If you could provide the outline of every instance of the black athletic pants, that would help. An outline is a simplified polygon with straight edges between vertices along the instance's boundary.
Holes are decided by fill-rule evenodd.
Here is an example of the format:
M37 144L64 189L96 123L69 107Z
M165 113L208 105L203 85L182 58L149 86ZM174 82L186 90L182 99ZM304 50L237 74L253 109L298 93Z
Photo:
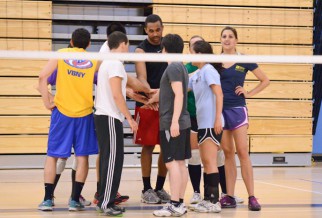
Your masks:
M100 182L99 197L99 201L98 205L101 209L105 209L113 205L116 195L118 191L122 172L124 156L124 152L123 125L119 120L109 116L101 115L95 115L95 125L99 147L99 151L100 155L99 160L99 174Z

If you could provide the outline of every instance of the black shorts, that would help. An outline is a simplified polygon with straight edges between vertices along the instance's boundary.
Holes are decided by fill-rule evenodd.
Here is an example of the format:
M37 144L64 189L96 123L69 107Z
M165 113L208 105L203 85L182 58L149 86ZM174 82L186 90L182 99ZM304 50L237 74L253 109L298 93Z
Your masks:
M190 128L187 129L181 130L180 129L180 134L179 136L174 138L170 136L170 131L168 130L161 130L160 133L160 145L163 156L164 163L166 163L170 162L174 160L181 160L190 159L191 157L190 136Z
M191 124L191 132L198 133L198 127L197 118L195 117L190 116Z
M204 129L199 129L198 132L198 143L199 145L203 143L206 139L210 138L213 142L219 146L221 141L222 135L222 133L221 133L218 135L216 135L215 131L214 133L214 128L208 128Z

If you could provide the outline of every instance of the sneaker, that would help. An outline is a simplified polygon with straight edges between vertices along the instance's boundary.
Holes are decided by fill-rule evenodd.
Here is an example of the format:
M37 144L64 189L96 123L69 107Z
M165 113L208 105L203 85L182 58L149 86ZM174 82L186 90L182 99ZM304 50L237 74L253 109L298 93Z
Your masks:
M174 216L178 217L184 215L186 213L181 203L178 207L176 207L168 202L164 207L159 210L155 210L153 213L154 216L163 217L167 217Z
M93 204L96 204L96 206L99 202L98 198L99 196L97 191L94 195Z
M123 216L123 212L117 208L115 207L117 206L113 205L105 209L98 208L103 212L100 212L107 216L116 216L120 217Z
M52 199L52 206L55 206L54 200L55 198L53 195L51 201Z
M52 211L53 209L53 204L51 199L47 199L49 200L44 200L40 205L39 203L38 209L42 211Z
M190 204L197 204L202 201L202 197L200 193L194 192L192 198L190 200Z
M120 194L120 197L118 197L119 193L117 193L117 196L114 201L114 204L117 205L128 200L129 198L129 196L121 196ZM93 203L94 204L98 205L97 204L99 203L98 196L99 198L97 191L94 196ZM88 200L87 202L89 202Z
M235 199L237 204L243 204L244 203L244 199L237 196L234 196Z
M104 210L100 208L100 207L96 205L96 207L95 208L98 213L103 213L104 211Z
M123 195L125 196L121 195L118 191L117 193L114 204L116 205L122 203L122 202L126 202L129 198L129 196Z
M188 211L187 208L185 204L186 203L182 203L181 202L180 207L182 207L182 211L184 212L185 215Z
M188 205L188 209L192 211L195 211L196 206L200 203L200 202L197 204L190 204Z
M90 206L91 204L91 202L86 200L82 195L80 195L79 200L80 203L84 206ZM70 196L68 203L69 206L72 199Z
M118 198L115 198L114 201L114 205L118 205L118 204L122 203L122 199Z
M82 195L80 195L79 200L79 202L85 206L90 206L91 204L91 202L86 200Z
M85 206L79 202L74 201L76 200L71 200L69 203L69 211L81 211L85 209Z
M160 204L161 202L161 200L157 195L153 189L150 189L141 194L141 201L142 203L153 204Z
M115 204L113 208L116 210L120 210L118 211L125 212L126 211L125 207L121 207L116 205Z
M217 213L221 212L221 204L219 202L215 203L211 203L211 202L206 200L202 200L201 202L197 204L194 210L195 212L208 213Z
M222 208L236 208L237 204L236 206L236 201L235 199L230 197L227 195L225 196L220 199L220 203Z
M249 210L254 211L259 211L261 210L261 206L258 202L256 198L253 196L251 197L249 197L248 206Z
M244 203L244 199L237 196L234 196L235 199L237 204L243 204ZM222 198L228 194L222 193L221 194L221 198Z
M156 191L157 196L161 199L161 203L166 203L170 202L171 198L169 194L163 189Z
M127 210L123 207L121 207L114 205L113 209L119 211L123 212L122 213L126 211ZM96 206L96 210L98 213L102 213L105 211L102 209L98 206Z

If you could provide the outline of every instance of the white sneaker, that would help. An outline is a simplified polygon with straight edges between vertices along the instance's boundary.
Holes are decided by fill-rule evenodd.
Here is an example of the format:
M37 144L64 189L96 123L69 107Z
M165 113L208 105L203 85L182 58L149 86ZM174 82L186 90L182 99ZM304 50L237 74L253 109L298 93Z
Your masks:
M80 203L84 205L85 206L90 206L91 204L91 202L87 200L81 195L80 195L79 199Z
M184 213L185 214L188 212L187 209L186 205L184 204L186 203L181 203L180 206L180 208L181 206Z
M195 211L195 209L198 204L190 204L189 206L188 204L188 209L192 211Z
M244 203L244 199L237 196L234 196L235 199L237 204L243 204Z
M202 198L200 193L194 192L192 198L190 200L190 204L197 204L202 201Z
M209 213L210 212L217 213L221 212L221 205L219 201L218 202L214 204L212 202L211 205Z
M237 204L243 204L244 203L244 199L237 196L232 196L234 197ZM221 198L222 198L228 194L222 193L221 194Z
M184 204L180 204L180 206L176 207L173 205L169 203L167 203L163 208L159 210L155 210L153 213L154 216L161 217L168 217L173 216L178 217L184 215L185 213L184 207L182 205Z
M219 202L218 202L214 204L209 201L204 200L202 201L196 205L194 212L195 210L195 212L206 213L217 213L221 212L221 206Z

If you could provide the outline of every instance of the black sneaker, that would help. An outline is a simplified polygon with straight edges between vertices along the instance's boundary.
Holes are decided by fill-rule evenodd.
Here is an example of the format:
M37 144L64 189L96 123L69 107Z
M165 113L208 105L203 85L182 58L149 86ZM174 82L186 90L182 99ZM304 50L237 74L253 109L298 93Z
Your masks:
M129 198L129 196L125 195L121 195L118 191L115 199L116 201L114 202L121 202L119 203L126 202Z
M116 216L120 217L124 214L123 213L120 209L119 211L119 208L115 208L115 205L113 205L105 209L103 209L103 214L107 216Z
M125 207L121 207L116 205L111 206L115 209L113 210L119 210L117 211L125 212L126 211Z

